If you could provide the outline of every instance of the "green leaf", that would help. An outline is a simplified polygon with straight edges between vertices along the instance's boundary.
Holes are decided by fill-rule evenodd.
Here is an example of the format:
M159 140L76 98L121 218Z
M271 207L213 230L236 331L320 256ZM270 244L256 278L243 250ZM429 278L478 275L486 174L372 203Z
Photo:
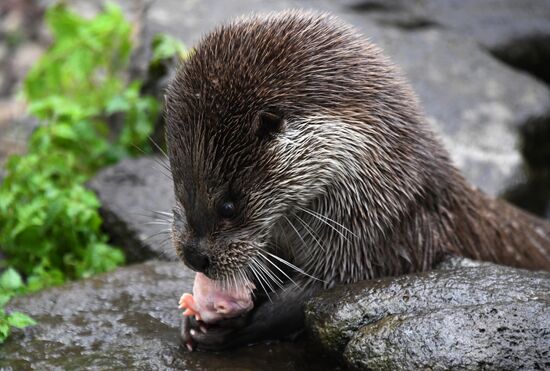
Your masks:
M157 64L164 60L174 57L185 58L186 50L184 44L180 41L168 35L164 34L158 34L154 36L152 43L152 49L153 55L150 63L153 65Z
M2 343L8 336L10 332L10 327L8 323L6 322L2 322L2 318L0 316L0 343Z
M10 293L8 294L4 292L5 293L0 293L0 308L4 307L9 301L12 297L14 295Z
M5 271L4 271L0 277L0 287L1 287L7 290L17 290L23 286L23 282L20 275L14 268L9 268Z
M66 123L60 123L52 127L52 134L59 138L69 140L78 140L78 136L74 129L70 124Z
M20 312L12 312L7 318L8 325L19 328L24 328L28 326L35 325L36 323L32 318L25 314Z
M130 107L130 105L126 99L122 96L114 96L107 104L106 111L109 115L110 114L117 112L121 112L128 111Z

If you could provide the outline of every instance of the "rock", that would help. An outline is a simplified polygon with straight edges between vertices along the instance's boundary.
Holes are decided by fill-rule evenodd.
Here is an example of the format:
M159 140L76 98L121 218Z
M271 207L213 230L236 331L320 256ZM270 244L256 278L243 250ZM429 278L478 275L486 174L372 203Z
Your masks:
M20 101L13 99L4 99L0 98L0 173L2 173L5 161L12 155L19 155L25 153L27 146L27 140L38 125L38 120L31 116L25 113L26 106Z
M18 82L22 82L30 69L35 62L39 60L44 51L45 47L37 42L27 42L15 50L13 57L12 64L12 72L15 76L14 77Z
M347 345L344 356L351 370L416 370L420 369L441 370L453 369L468 370L490 369L495 370L523 370L546 369L550 366L550 300L534 300L528 302L500 303L450 308L414 315L391 315L375 323L362 327Z
M97 193L102 205L101 212L104 221L103 228L110 236L113 243L123 248L129 262L143 261L150 258L157 258L167 260L176 260L176 255L170 240L170 216L162 213L171 213L174 203L173 187L170 172L164 167L168 167L167 161L162 157L145 157L137 159L126 159L114 166L102 170L89 182L88 186Z
M416 30L428 27L441 27L475 40L488 49L497 49L514 41L539 36L550 36L550 2L546 0L525 0L520 3L513 0L462 0L458 2L453 0L428 0L412 2L405 0L344 0L345 6L372 18L379 22L396 26L408 30Z
M452 270L462 268L492 267L496 264L484 261L473 260L458 256L449 256L445 258L445 259L435 265L437 266L433 267L438 270Z
M343 5L381 24L394 26L407 31L416 31L432 27L443 29L459 35L464 38L473 40L496 57L517 68L527 71L550 84L550 73L547 67L550 56L550 0L526 0L519 3L513 0L467 0L458 2L451 0L444 1L438 0L415 1L397 0L345 0Z
M468 267L464 264L454 269L448 265L446 270L437 270L398 277L378 279L335 288L320 294L306 305L306 318L307 328L325 349L335 354L341 354L362 327L378 324L383 327L387 318L396 318L397 323L401 324L407 316L425 313L451 313L458 308L478 308L481 312L463 312L464 317L481 313L488 307L498 304L521 303L527 308L529 304L541 300L550 305L550 272L533 272L485 263L479 266ZM537 327L541 323L525 317L524 327ZM437 342L436 328L430 341ZM427 340L417 336L415 341L420 342ZM462 357L469 358L466 352Z
M24 330L16 330L0 348L0 370L51 370L78 369L95 370L118 369L161 370L213 370L226 369L279 370L331 370L338 367L321 354L309 350L307 343L277 343L247 347L230 352L214 353L195 352L191 353L180 348L178 334L181 309L177 309L177 301L182 292L191 290L194 274L183 268L182 263L156 262L142 264L120 269L114 272L47 290L13 300L7 309L25 311L39 323Z

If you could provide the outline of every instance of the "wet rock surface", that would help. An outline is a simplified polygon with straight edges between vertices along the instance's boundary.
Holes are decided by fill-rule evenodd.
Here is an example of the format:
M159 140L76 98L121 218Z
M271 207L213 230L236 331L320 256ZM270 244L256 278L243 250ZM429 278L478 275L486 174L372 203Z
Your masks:
M408 370L428 369L435 370L457 369L466 370L495 369L524 370L547 369L550 365L550 300L534 300L529 302L498 303L445 309L416 315L392 315L370 325L362 327L347 345L344 356L350 369L361 370L369 369Z
M414 369L418 368L445 369L454 367L471 369L488 368L545 368L550 359L550 272L533 272L483 263L471 263L463 262L444 263L443 269L400 277L379 279L336 288L323 293L310 301L306 307L307 328L324 349L336 355L344 353L344 359L353 369Z
M167 160L158 156L135 159L126 159L114 166L104 169L87 185L98 195L102 205L100 212L104 220L104 229L110 236L113 243L123 248L129 261L142 261L152 258L167 260L176 260L176 254L171 245L169 230L171 217L165 213L171 214L174 203L173 186L170 173L167 169Z
M309 348L307 343L279 343L253 346L221 353L188 352L179 346L178 332L181 310L177 310L177 301L182 292L191 290L194 274L183 267L181 263L156 262L142 264L120 269L114 272L13 300L7 309L24 311L37 319L38 325L22 330L17 330L0 348L0 370L20 370L24 369L47 370L87 369L92 370L120 369L159 370L213 370L226 369L277 370L337 370L337 365Z

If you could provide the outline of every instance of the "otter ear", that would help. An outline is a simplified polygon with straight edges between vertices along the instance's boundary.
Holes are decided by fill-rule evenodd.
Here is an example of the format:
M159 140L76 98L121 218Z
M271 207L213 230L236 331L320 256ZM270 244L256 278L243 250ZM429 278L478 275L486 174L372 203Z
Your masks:
M283 130L284 123L284 119L282 114L278 110L272 109L271 109L260 112L258 116L256 131L256 135L261 139L268 138L279 132Z

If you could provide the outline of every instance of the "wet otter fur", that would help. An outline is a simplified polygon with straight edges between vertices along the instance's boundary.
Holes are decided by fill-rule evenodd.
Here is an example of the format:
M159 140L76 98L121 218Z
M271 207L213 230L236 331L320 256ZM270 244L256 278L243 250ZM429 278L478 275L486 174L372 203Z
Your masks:
M177 252L188 266L234 288L247 279L254 281L258 291L254 310L245 317L200 332L201 324L186 317L181 328L183 341L205 349L221 349L290 333L302 325L301 303L317 290L337 284L426 270L448 253L528 269L550 269L550 224L499 200L492 199L466 182L430 129L408 84L381 51L350 27L328 15L293 11L241 18L220 27L204 37L178 71L166 94L167 141L177 203L174 210L173 241Z

